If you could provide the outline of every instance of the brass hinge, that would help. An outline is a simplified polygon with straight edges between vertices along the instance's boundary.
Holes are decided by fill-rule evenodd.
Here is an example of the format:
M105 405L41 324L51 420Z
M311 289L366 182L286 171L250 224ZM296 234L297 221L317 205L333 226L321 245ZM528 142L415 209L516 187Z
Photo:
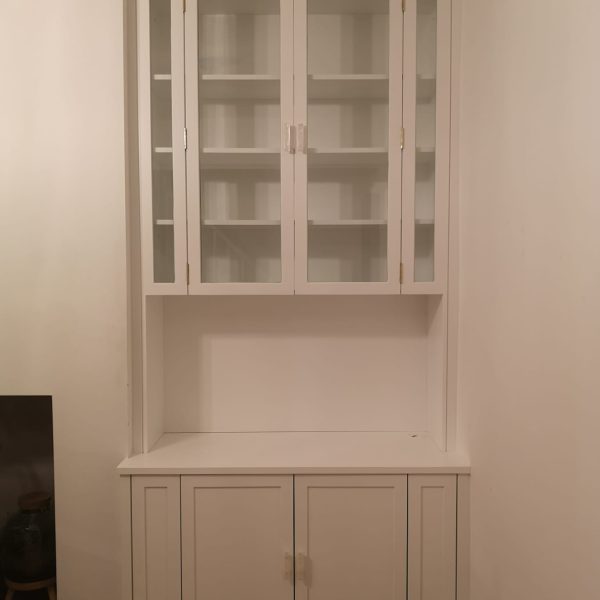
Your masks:
M185 14L187 6L185 5L187 4L186 0L183 0L183 11Z
M405 12L406 10L406 0L402 0L402 12ZM185 3L185 0L184 1Z
M404 149L405 139L405 129L403 128L401 128L400 137L400 149L402 150Z
M184 146L184 150L187 150L188 145L188 141L187 128L184 128L183 135Z
M191 284L190 283L190 266L187 262L186 269L187 285Z
M403 264L401 261L400 265L399 274L399 281L402 285L403 281Z

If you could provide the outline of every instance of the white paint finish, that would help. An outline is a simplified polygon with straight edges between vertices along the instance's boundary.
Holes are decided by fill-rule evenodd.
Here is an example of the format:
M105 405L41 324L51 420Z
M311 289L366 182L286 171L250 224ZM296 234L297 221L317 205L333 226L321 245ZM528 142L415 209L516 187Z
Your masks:
M459 172L460 146L460 92L462 0L452 0L452 15L451 104L450 175L448 260L448 290L447 295L448 317L447 333L448 341L447 364L446 417L447 447L453 450L464 449L465 438L462 429L463 420L459 419L458 376L459 295L459 248L460 235L459 227L460 189Z
M146 452L156 443L165 429L164 414L164 327L163 298L159 296L148 296L144 297L143 316L144 325L142 345L143 349L144 384L143 393L144 398L142 430L143 434L143 448Z
M295 294L335 295L340 294L398 294L400 289L400 240L402 156L401 148L403 15L401 1L386 2L383 14L348 14L348 5L328 5L327 14L315 14L316 5L311 5L309 14L306 0L297 0L294 4L294 55L295 123L307 127L310 149L304 151L299 147L295 160ZM367 228L353 231L347 228L313 229L308 222L325 202L342 210L354 209L351 195L361 196L362 205L386 202L385 215L387 229L384 244L382 230ZM337 78L345 76L363 77L389 71L385 97L366 101L363 93L359 102L351 93L324 100L319 94L312 93L313 75L327 73ZM348 167L374 166L389 166L384 191L358 170L348 175ZM344 167L328 185L323 186L317 171L322 166ZM364 52L353 52L359 39ZM337 88L343 92L353 89L347 86ZM336 202L331 193L339 195ZM357 69L363 73L351 73Z
M143 311L141 241L141 225L139 163L137 66L137 7L135 2L124 2L125 40L125 92L126 120L125 153L126 158L125 179L127 200L126 205L126 224L128 235L127 274L128 288L127 292L128 308L128 346L130 379L128 420L129 424L129 455L139 452L143 447L143 376L144 378L142 345L143 329Z
M121 580L122 586L120 600L133 600L133 583L132 574L133 574L132 553L132 477L123 474L119 479L120 509L120 521L122 534L121 547Z
M600 345L600 246L598 239L600 176L597 153L600 146L600 83L598 75L600 4L592 0L464 0L461 99L461 276L459 390L468 446L473 460L471 543L471 597L478 600L600 598L598 559L600 555L600 439L599 435Z
M248 477L183 476L182 481L182 554L183 600L223 599L244 598L251 600L293 600L294 592L292 574L285 568L293 553L293 477L262 476Z
M204 16L205 36L199 30L198 0L189 0L186 13L186 114L188 133L187 172L188 212L188 259L190 267L189 294L200 295L289 295L293 293L294 244L293 203L294 157L285 150L286 125L294 123L293 100L293 44L288 43L293 33L293 4L291 0L280 0L280 15L247 14L240 6L230 5L233 14ZM208 158L223 170L241 164L253 168L257 158L262 166L273 166L278 170L281 182L270 199L275 201L280 222L280 260L274 260L265 241L258 238L258 245L250 239L244 239L244 246L253 250L256 270L264 282L208 282L210 272L202 258L202 236L210 235L210 229L201 226L201 195L208 192L220 194L218 199L225 203L224 186L206 188L205 174L201 175L199 165L208 165ZM252 99L246 102L241 97L234 103L199 96L199 78L204 71L217 70L217 75L226 77L232 69L251 67L275 73L279 80L280 105L270 98L262 104ZM214 269L228 278L230 269L236 278L236 263L249 260L234 241L226 240L230 254L216 257ZM273 60L266 46L269 41L281 44L277 64L261 64L262 60ZM252 130L252 139L235 145L252 147L231 147L240 135ZM250 183L229 172L235 189ZM252 46L244 51L242 31L249 35ZM248 111L254 116L245 121ZM276 271L275 277L268 277L271 271ZM278 31L277 41L272 37ZM233 57L236 51L242 55Z
M151 451L125 460L118 468L121 474L168 473L201 474L236 473L242 474L275 473L281 474L304 473L470 473L469 461L464 456L440 451L435 442L423 433L399 433L345 432L333 433L297 432L293 433L251 433L165 434Z
M427 355L428 364L427 375L427 430L436 442L440 449L446 450L447 423L446 419L447 411L446 399L447 391L448 324L447 301L446 296L427 296L428 324L428 333L427 340L428 344Z
M406 592L406 547L407 483L406 476L300 476L295 478L295 515L296 597L300 600L361 600L368 598L375 600L404 600Z
M133 560L133 600L181 600L181 548L180 477L176 476L162 477L152 476L150 477L133 477L132 482L132 538Z
M418 72L417 51L421 51L417 28L417 3L421 0L406 0L405 25L404 112L405 143L403 157L402 246L403 279L402 294L444 294L447 286L448 252L448 212L450 177L450 126L451 92L452 0L436 0L436 46L437 52L435 70L435 134L426 131L426 143L417 138L417 126L421 130L425 127L417 118L417 77L425 75ZM433 246L434 272L432 281L418 281L415 273L417 249L416 244L415 223L420 220L416 204L416 169L419 161L426 160L426 156L435 147L435 191L433 211L435 226L433 234Z
M118 597L121 590L120 511L119 486L113 468L128 452L127 427L127 338L125 194L123 32L123 3L116 0L101 1L57 0L49 2L6 0L0 2L0 71L3 77L0 98L0 202L3 218L0 240L0 277L3 297L0 306L0 386L2 394L53 394L54 409L58 582L61 600L97 600Z
M457 524L456 528L457 532L457 541L456 546L457 550L456 561L456 600L470 600L470 524L470 476L466 475L458 475L457 480Z
M456 525L457 477L453 475L410 475L408 479L408 600L456 600Z
M213 431L321 431L386 430L421 431L427 428L427 298L371 297L317 298L298 297L288 298L190 298L165 298L165 432Z
M187 293L187 263L185 165L185 151L183 145L183 131L185 123L184 77L183 0L170 0L171 38L171 79L162 83L171 87L171 148L157 148L155 152L166 152L172 155L174 242L174 267L175 281L171 283L155 282L154 249L153 193L159 193L153 191L152 144L153 136L152 127L151 102L157 100L152 91L150 20L150 0L140 0L137 5L138 85L139 169L140 182L142 263L143 287L145 294L173 295Z

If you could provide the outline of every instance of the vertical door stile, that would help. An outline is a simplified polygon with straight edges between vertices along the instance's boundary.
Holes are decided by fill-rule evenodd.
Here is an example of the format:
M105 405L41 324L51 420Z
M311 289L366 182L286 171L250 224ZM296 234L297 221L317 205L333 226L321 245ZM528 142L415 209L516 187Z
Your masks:
M390 0L389 11L390 30L389 35L389 93L388 120L389 124L388 135L388 250L388 283L396 294L400 292L400 281L402 198L402 160L403 94L402 86L403 72L403 27L404 21L401 0Z
M447 286L448 254L448 226L450 171L451 0L406 0L404 60L404 112L405 146L403 157L402 243L403 280L402 294L443 294Z
M171 37L172 119L173 182L174 253L175 259L175 294L187 294L187 230L186 187L186 173L184 140L185 116L184 32L184 16L182 0L171 0L171 24L172 30Z
M145 292L151 287L154 277L153 221L152 192L152 149L151 126L151 107L150 103L151 87L150 42L150 7L149 0L139 0L137 7L138 81L138 117L139 139L140 206L142 270L143 285Z
M293 294L294 290L294 175L295 168L294 161L295 154L286 151L286 128L294 123L294 0L281 0L280 52L281 120L280 128L282 137L281 148L281 236L282 286L286 294Z
M451 35L452 31L451 0L437 0L437 32L436 119L436 139L435 210L436 220L434 248L435 277L432 293L443 293L447 286L448 256L448 242L450 178L450 124L451 102Z
M307 256L308 243L307 198L308 174L307 148L305 144L295 153L294 190L295 236L295 287L296 293L306 290L308 281ZM307 110L307 62L307 48L308 40L307 23L308 9L307 0L294 0L294 63L293 67L294 79L294 115L296 124L306 127L308 121ZM311 133L305 131L304 136Z
M411 293L414 278L415 238L415 182L416 152L416 129L415 125L416 117L416 48L417 0L405 0L404 25L403 80L403 116L404 138L403 162L402 202L402 293Z
M187 235L188 251L187 262L189 266L189 294L200 294L201 268L200 211L199 136L199 118L198 51L198 0L187 0L185 15L185 81L186 95L185 100L187 136L186 167L187 195Z

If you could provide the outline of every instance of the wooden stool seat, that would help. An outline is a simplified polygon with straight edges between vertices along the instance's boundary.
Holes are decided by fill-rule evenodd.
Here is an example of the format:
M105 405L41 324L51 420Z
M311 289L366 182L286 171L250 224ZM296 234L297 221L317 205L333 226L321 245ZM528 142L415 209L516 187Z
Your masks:
M5 580L8 591L5 597L5 600L13 600L15 592L26 592L46 589L47 591L49 600L56 600L56 579L54 578L49 579L36 582L22 583L13 582L9 580Z

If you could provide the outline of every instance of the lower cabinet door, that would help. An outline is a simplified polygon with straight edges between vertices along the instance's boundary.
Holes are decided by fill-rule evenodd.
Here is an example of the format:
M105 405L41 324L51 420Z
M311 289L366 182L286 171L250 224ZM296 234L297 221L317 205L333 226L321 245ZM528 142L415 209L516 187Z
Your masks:
M293 600L293 480L291 476L183 476L181 485L182 531L182 600Z
M457 475L410 475L408 488L409 492L408 515L409 528L408 545L408 600L456 600L456 581Z
M132 476L132 524L133 600L181 600L180 522L180 476Z
M296 600L404 600L406 596L407 491L407 476L337 476L298 476L295 481L296 551Z

